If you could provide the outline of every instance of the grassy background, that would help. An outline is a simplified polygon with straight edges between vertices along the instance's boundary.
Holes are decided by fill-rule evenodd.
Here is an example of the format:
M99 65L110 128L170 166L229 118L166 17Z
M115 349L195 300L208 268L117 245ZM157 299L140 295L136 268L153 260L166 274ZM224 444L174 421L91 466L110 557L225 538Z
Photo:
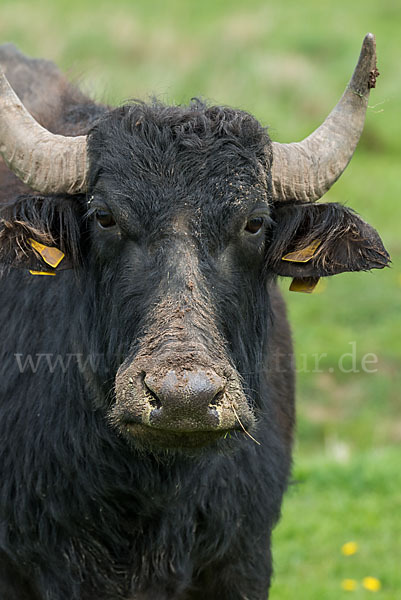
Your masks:
M115 103L133 97L145 98L152 93L169 102L182 103L197 95L248 110L270 127L271 136L280 142L300 140L318 126L340 96L356 62L363 36L369 31L376 33L380 75L376 91L372 91L365 130L356 154L345 174L325 198L351 205L379 230L393 258L393 268L368 274L345 274L329 280L312 296L288 293L288 281L282 282L294 331L298 364L298 435L296 444L294 478L296 482L286 497L282 520L275 533L276 576L271 595L274 600L336 600L348 595L367 599L371 593L360 585L355 592L341 591L341 580L376 575L383 585L376 597L389 600L401 598L401 401L401 343L401 275L400 271L401 171L401 5L398 0L339 0L330 4L313 0L277 2L257 0L202 0L124 0L111 2L83 0L48 0L40 1L0 0L0 40L15 42L25 53L54 60L96 98ZM351 539L359 542L359 552L352 557L341 556L340 546ZM371 352L377 357L376 372L367 373L361 368L363 357ZM355 348L355 372L342 373L339 361L348 369L353 366L351 356L340 358ZM322 354L318 373L312 373L316 355Z

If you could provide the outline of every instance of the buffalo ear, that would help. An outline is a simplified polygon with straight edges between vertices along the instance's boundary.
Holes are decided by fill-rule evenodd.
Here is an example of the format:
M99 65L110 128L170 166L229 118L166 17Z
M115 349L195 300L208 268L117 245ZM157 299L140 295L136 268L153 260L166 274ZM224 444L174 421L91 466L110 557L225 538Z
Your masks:
M65 254L57 266L57 270L71 268L72 264L79 260L80 224L81 220L79 203L75 200L62 197L48 197L24 195L7 204L2 206L0 210L0 266L2 271L13 267L38 271L53 271L54 255L59 260L57 256Z
M267 267L278 275L299 278L319 277L338 274L342 272L368 270L375 268L383 268L389 264L390 258L376 230L360 218L354 211L341 205L333 203L321 204L294 204L283 203L276 205L272 215L274 223L267 251Z

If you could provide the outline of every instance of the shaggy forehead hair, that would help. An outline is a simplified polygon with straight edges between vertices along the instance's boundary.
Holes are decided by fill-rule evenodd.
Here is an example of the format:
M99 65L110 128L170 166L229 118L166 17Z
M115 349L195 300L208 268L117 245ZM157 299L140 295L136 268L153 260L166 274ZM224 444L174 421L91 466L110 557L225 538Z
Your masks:
M121 107L105 115L92 130L89 139L89 152L91 159L90 187L95 184L99 176L114 180L125 180L132 177L136 182L145 181L147 186L152 183L152 179L166 179L172 183L183 185L188 189L212 178L227 178L231 173L247 180L264 178L271 164L271 143L267 132L254 117L244 111L218 106L209 106L196 98L187 106L167 106L155 101L149 104L138 102Z

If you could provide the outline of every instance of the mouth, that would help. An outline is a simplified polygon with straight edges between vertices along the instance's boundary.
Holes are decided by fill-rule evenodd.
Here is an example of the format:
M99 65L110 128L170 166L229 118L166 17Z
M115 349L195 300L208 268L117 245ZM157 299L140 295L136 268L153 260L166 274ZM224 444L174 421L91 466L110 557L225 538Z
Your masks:
M156 446L166 449L183 449L200 448L208 446L219 440L229 439L236 430L228 429L185 431L176 431L160 429L146 425L133 422L125 422L119 426L124 436L144 446Z

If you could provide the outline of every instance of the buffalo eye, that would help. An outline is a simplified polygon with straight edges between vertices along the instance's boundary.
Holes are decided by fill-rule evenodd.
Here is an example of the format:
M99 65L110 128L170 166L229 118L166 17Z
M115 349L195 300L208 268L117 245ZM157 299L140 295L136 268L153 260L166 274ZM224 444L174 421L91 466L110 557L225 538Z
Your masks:
M101 228L105 229L113 227L116 223L114 218L111 212L103 209L98 209L95 213L95 217L97 221L97 222Z
M257 234L260 230L262 228L263 224L264 221L262 217L255 217L248 220L245 227L245 231L252 234Z

